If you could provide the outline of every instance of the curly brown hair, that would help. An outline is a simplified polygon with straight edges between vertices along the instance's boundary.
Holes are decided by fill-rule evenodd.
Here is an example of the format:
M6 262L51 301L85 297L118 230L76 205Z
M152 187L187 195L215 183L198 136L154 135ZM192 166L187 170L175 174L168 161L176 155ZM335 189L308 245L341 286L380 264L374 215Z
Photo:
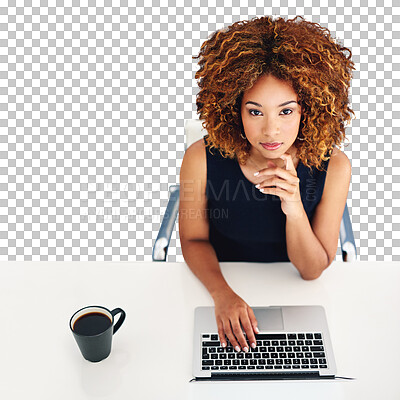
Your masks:
M303 108L298 137L304 140L295 140L300 160L310 168L314 166L322 170L321 162L328 159L335 145L339 145L345 138L345 123L351 119L350 113L355 114L349 106L348 91L354 68L350 49L339 45L330 37L330 31L315 23L309 22L300 16L287 20L266 16L237 22L226 28L215 32L202 44L199 54L191 58L198 59L199 70L195 74L200 90L196 98L197 112L204 128L209 132L206 137L207 145L217 148L224 157L236 158L241 164L245 163L250 154L251 144L239 136L244 133L241 117L241 102L244 91L252 87L258 78L264 74L270 74L289 83L298 95L299 103ZM348 51L349 55L345 57L344 51Z

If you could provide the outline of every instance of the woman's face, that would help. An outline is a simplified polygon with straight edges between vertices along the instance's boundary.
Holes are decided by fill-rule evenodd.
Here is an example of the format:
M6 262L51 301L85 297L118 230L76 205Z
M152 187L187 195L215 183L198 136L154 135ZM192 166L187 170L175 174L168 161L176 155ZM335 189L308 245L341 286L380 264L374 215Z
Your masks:
M256 82L253 87L246 91L243 95L241 107L241 115L245 134L252 147L250 153L253 158L260 161L263 159L276 159L288 151L293 157L295 153L294 143L298 134L301 117L301 107L298 103L298 96L289 84L270 75L262 75Z

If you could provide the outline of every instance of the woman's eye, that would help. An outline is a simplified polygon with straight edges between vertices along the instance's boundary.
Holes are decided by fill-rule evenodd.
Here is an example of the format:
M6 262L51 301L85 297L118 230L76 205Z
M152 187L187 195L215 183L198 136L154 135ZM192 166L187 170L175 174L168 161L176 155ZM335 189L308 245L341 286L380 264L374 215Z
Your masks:
M251 109L250 111L249 109L249 113L254 116L258 116L262 115L261 111L255 109ZM293 113L294 112L290 109L285 109L283 110L282 111L283 115L289 115Z

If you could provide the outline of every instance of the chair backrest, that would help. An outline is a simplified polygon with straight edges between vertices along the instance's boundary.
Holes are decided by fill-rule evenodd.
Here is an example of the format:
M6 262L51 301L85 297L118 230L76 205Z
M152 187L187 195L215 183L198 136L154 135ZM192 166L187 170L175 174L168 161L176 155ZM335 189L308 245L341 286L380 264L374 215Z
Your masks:
M189 119L185 121L185 127L184 125L185 133L185 151L192 144L203 137L203 136L207 134L207 132L202 126L202 121L198 119Z

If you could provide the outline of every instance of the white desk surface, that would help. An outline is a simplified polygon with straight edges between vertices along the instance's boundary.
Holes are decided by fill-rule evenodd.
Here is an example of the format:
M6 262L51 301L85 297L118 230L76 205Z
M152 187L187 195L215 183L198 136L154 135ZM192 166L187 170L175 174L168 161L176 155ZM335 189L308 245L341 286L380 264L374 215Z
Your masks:
M308 399L400 399L400 384L398 375L400 356L398 341L400 337L400 263L376 262L334 263L315 281L303 281L291 263L260 264L256 263L221 263L222 270L231 287L251 306L284 305L321 305L325 307L339 376L356 377L356 381L267 381L245 382L188 382L192 377L192 340L194 307L214 304L206 290L184 263L140 262L2 262L0 269L1 344L0 399L164 399ZM69 320L74 311L86 305L102 305L111 309L121 306L128 315L121 329L114 335L112 354L101 363L91 363L83 359L69 329Z

